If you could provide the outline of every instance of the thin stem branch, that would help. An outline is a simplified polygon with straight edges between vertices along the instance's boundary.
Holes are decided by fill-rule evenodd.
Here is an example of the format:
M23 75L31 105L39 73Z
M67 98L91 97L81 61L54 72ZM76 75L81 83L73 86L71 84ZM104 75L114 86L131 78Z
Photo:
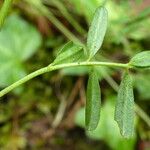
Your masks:
M66 98L63 98L60 103L58 110L58 111L52 124L53 129L54 128L57 128L62 120L66 109L67 103L65 99Z
M28 81L35 77L40 75L46 72L47 72L47 67L40 69L28 75L14 83L6 88L0 92L0 97L4 96L6 94L11 91L15 88Z
M149 127L150 127L150 120L149 116L145 113L139 105L135 104L135 110L138 115L145 121L145 124L146 122Z
M70 63L64 64L54 65L50 65L41 69L38 70L26 76L18 81L7 87L1 91L0 92L0 97L4 96L6 94L11 91L15 88L37 76L38 76L47 72L49 72L60 69L65 68L71 67L84 66L103 66L114 67L129 68L129 65L127 64L118 63L106 62L80 62L80 63L78 62L76 63Z
M24 0L27 2L31 5L46 17L48 18L50 22L54 24L66 37L75 43L79 44L83 46L85 45L73 34L56 18L53 14L54 13L52 13L43 5L42 5L41 1L35 0L34 1L28 0Z
M78 63L72 63L56 65L50 65L41 69L38 70L26 76L18 81L7 87L1 91L0 92L0 97L4 96L5 95L11 91L15 88L28 81L36 77L45 73L60 69L65 68L71 67L84 66L102 66L115 67L128 68L132 68L127 64L118 63L106 62L82 62ZM150 120L146 113L136 104L135 105L135 110L138 115L150 126ZM119 86L116 87L118 88L114 88L115 91L118 91Z
M68 21L74 28L75 29L82 35L86 33L86 29L85 31L84 28L75 20L77 19L74 19L70 13L68 11L64 5L64 3L63 2L59 0L54 0L50 1L48 0L43 1L49 4L53 4L55 7L59 8L58 9Z
M113 63L105 62L83 62L79 63L72 63L57 65L54 66L50 65L41 69L38 70L28 75L16 82L4 89L5 90L0 91L0 97L4 96L6 94L11 91L15 88L37 76L38 76L47 72L51 72L51 71L69 67L86 66L102 66L115 67L128 68L132 68L128 65L130 64ZM34 6L38 9L39 9L41 13L47 17L65 36L72 41L79 44L84 45L77 37L73 34L57 19L45 6L41 5L36 1L33 2L36 2ZM0 13L0 28L1 28L7 15L13 1L14 0L4 0L4 2L1 8ZM135 105L135 110L138 115L150 126L150 119L148 115L136 104ZM72 16L69 16L69 14L65 14L68 19L72 21L73 26L76 26L79 32L84 32L84 30L73 20ZM143 15L140 19L143 18L149 14L149 9L146 14L145 12L146 15ZM134 22L140 20L137 17ZM31 1L29 0L25 0L27 1L31 3ZM59 4L59 9L62 9ZM109 79L108 77L107 79ZM111 81L110 79L109 81Z
M11 6L13 0L4 0L4 2L0 11L0 28L1 28L4 22L6 16L7 16L9 9Z

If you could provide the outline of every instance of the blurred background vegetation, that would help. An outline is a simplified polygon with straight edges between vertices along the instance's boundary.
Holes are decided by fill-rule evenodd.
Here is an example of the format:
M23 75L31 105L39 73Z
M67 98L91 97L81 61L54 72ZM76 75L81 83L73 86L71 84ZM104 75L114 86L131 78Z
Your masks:
M3 150L92 150L150 150L150 95L150 70L145 71L141 70L132 72L134 81L135 101L137 105L135 107L136 114L135 129L135 134L133 139L123 139L120 135L118 127L113 117L116 97L116 92L120 83L121 71L117 69L111 69L103 67L98 67L100 82L102 90L102 104L101 119L97 129L91 133L84 130L84 117L85 93L88 69L85 67L79 67L77 68L70 68L45 74L30 81L0 99L0 149ZM102 49L97 55L98 60L102 60L126 63L132 56L141 51L146 50L150 50L150 0L116 0L112 1L96 0L14 0L11 9L3 27L0 32L0 90L28 74L51 63L56 56L59 49L68 41L75 41L85 42L87 32L95 10L99 6L105 3L107 9L109 13L109 23L106 35ZM4 2L1 0L0 5Z

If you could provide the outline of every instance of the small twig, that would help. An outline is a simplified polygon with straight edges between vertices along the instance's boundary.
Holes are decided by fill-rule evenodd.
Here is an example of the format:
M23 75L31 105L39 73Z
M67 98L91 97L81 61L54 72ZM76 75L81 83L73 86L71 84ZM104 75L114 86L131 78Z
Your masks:
M60 101L60 103L56 114L52 123L52 126L54 129L57 128L62 120L65 113L66 108L67 104L66 99L65 97L67 97L63 95L60 90L61 88L60 89L61 80L61 78L59 84L56 85L60 87L57 87L56 91L57 89L56 95L57 97Z
M82 105L84 105L85 107L86 101L86 93L85 95L86 91L85 93L85 88L83 84L80 91L80 97Z
M80 85L82 80L81 81L81 77L76 83L70 94L68 98L67 98L66 98L63 96L62 95L60 92L57 93L60 100L60 104L54 120L52 124L53 129L54 128L57 128L62 120L65 113L66 107L70 106L70 104L71 104L71 99L72 101L77 94L78 92L77 88L78 89ZM68 100L70 103L67 103L66 100L67 99L68 99Z
M83 78L79 78L75 84L74 87L71 92L69 97L68 98L68 103L67 107L69 108L72 104L74 99L78 93L79 89L80 90L83 83Z
M64 115L66 109L67 103L65 99L66 98L61 98L61 102L58 109L57 113L53 122L52 125L53 128L57 128L60 123L61 122Z

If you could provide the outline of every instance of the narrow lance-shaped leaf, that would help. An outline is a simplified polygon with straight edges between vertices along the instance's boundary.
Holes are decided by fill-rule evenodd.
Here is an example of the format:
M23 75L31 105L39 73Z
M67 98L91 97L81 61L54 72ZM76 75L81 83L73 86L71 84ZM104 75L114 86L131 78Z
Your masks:
M92 71L89 76L87 88L87 97L86 104L85 121L87 130L92 130L96 129L97 126L100 118L100 109L101 101L100 90L99 81L95 70L92 70Z
M150 67L150 51L144 51L140 53L139 53L132 58L129 64L136 67L142 68L146 68Z
M70 63L80 61L84 56L84 52L82 48L82 46L74 44L73 42L68 42L68 43L64 45L58 54L58 55L54 61L53 64L57 65L55 64Z
M107 27L108 15L107 10L103 7L98 7L96 11L92 22L88 33L87 42L87 54L90 60L94 55L95 55L100 48L102 44L106 31Z
M118 125L120 129L121 135L126 138L129 138L133 136L134 132L134 97L132 84L132 80L128 72L125 72L122 79L120 87L118 92L118 96L115 111L115 119L118 124Z

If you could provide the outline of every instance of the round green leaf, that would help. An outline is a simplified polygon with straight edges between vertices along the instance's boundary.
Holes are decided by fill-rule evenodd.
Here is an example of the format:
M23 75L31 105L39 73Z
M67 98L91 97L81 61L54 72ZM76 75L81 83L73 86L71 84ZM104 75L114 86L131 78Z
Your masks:
M0 32L0 86L4 87L9 85L26 75L26 71L23 67L23 62L33 55L38 49L41 44L41 36L38 31L34 27L18 16L17 15L13 15L9 17L8 17L1 31Z

